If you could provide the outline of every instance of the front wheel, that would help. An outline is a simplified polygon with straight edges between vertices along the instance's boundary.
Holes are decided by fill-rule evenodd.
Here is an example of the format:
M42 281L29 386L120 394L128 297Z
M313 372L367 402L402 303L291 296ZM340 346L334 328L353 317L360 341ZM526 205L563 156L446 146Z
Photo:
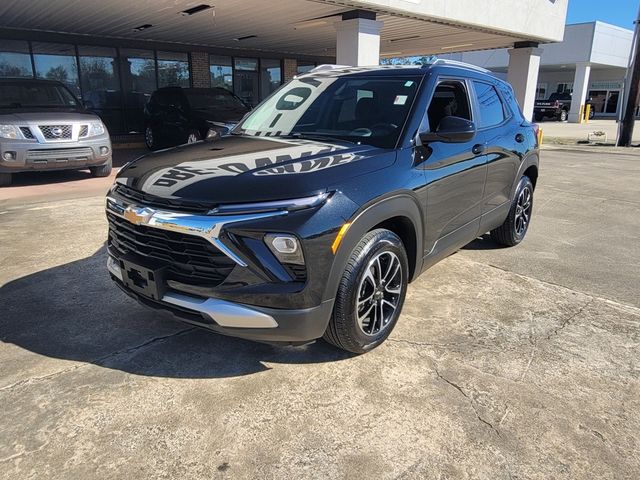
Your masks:
M352 252L342 277L336 297L333 314L323 338L330 343L341 349L355 353L363 353L372 349L384 342L394 328L400 314L406 294L408 279L408 260L403 244L398 236L386 229L376 229L366 234Z
M90 167L90 171L92 176L95 177L107 177L111 174L112 170L112 161L110 158L109 160L106 164L99 166L94 167Z
M145 129L145 143L148 149L153 151L156 147L156 143L154 134L153 129L149 124Z
M189 144L195 143L201 140L201 136L198 130L193 130L188 134L186 143Z
M520 180L516 189L515 195L507 218L501 226L491 231L491 236L493 240L500 244L507 246L514 246L520 243L524 238L528 230L531 219L533 204L533 186L528 176L523 176Z
M12 182L12 174L10 173L0 173L0 187L6 186L10 186Z
M561 110L559 117L559 121L564 122L566 122L568 118L568 112L565 110Z

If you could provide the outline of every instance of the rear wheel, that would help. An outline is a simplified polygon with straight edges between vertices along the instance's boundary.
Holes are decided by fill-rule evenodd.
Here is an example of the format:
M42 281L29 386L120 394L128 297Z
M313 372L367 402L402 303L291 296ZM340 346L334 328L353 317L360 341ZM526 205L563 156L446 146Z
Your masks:
M152 127L149 124L145 129L145 143L148 149L153 150L156 148L156 144L154 134Z
M10 186L12 182L12 174L10 173L0 173L0 187L5 186Z
M518 184L514 198L507 218L501 226L491 231L491 236L493 240L500 244L507 246L514 246L520 243L524 238L528 230L531 219L533 204L533 186L528 176L523 176Z
M108 163L105 164L101 166L94 167L90 167L90 171L92 176L95 177L106 177L110 175L112 171L112 159L109 159Z
M535 115L535 121L537 122L541 122L544 118L544 116L542 114L538 113L536 114Z
M198 130L191 130L188 136L186 143L189 144L194 143L200 140L201 140L201 136Z
M383 229L376 229L366 234L352 252L341 280L335 302L333 314L323 338L339 348L355 353L363 353L372 349L384 342L394 328L400 314L406 294L408 279L408 264L406 252L400 238L391 231Z

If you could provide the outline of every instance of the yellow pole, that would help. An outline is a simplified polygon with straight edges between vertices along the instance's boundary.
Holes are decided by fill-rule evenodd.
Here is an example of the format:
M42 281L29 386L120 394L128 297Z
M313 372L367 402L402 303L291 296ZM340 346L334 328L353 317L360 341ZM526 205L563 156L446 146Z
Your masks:
M585 110L585 123L588 123L590 115L591 108L591 104L587 104Z

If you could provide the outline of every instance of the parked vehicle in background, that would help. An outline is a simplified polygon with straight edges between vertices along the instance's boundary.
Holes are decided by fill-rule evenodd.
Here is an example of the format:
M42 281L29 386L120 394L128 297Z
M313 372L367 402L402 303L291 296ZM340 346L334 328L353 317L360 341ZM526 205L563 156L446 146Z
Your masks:
M27 79L0 79L0 185L10 185L14 173L26 171L43 170L89 169L92 175L97 177L108 176L112 168L112 148L108 132L100 118L94 114L87 111L79 100L61 83L56 81Z
M145 141L148 148L152 150L174 146L186 143L192 143L212 135L223 135L229 132L235 125L249 110L240 98L224 88L197 88L163 87L154 92L145 107L146 126L145 131Z
M304 343L321 337L340 348L361 354L384 342L398 321L410 280L488 230L499 245L515 246L523 240L530 224L538 167L539 147L534 126L523 117L510 86L482 68L440 60L422 67L320 67L287 83L247 115L230 134L214 142L183 146L139 158L121 169L107 199L109 270L118 287L147 306L168 310L187 322L228 335L269 342Z
M550 117L560 121L567 121L571 105L572 95L573 94L566 92L554 93L546 100L540 100L535 102L534 107L534 119L538 122ZM589 98L585 103L591 105L589 116L589 120L593 118L595 114L593 107Z

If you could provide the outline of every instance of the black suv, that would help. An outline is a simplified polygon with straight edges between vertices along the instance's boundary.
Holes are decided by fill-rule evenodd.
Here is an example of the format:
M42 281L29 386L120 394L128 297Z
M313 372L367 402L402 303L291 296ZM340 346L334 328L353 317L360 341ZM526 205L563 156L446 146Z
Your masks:
M252 111L227 137L147 155L122 168L107 199L109 271L119 287L145 305L169 310L184 321L229 335L267 342L305 343L321 337L350 352L364 352L384 342L399 318L408 284L429 267L487 231L500 244L512 246L522 241L530 224L534 189L538 175L538 142L534 126L524 119L509 85L479 68L440 60L423 67L318 68L287 83Z
M195 88L165 87L157 90L152 94L144 109L145 117L145 142L148 148L152 150L174 146L186 143L192 143L212 135L223 135L233 128L236 124L249 110L240 98L224 88Z

